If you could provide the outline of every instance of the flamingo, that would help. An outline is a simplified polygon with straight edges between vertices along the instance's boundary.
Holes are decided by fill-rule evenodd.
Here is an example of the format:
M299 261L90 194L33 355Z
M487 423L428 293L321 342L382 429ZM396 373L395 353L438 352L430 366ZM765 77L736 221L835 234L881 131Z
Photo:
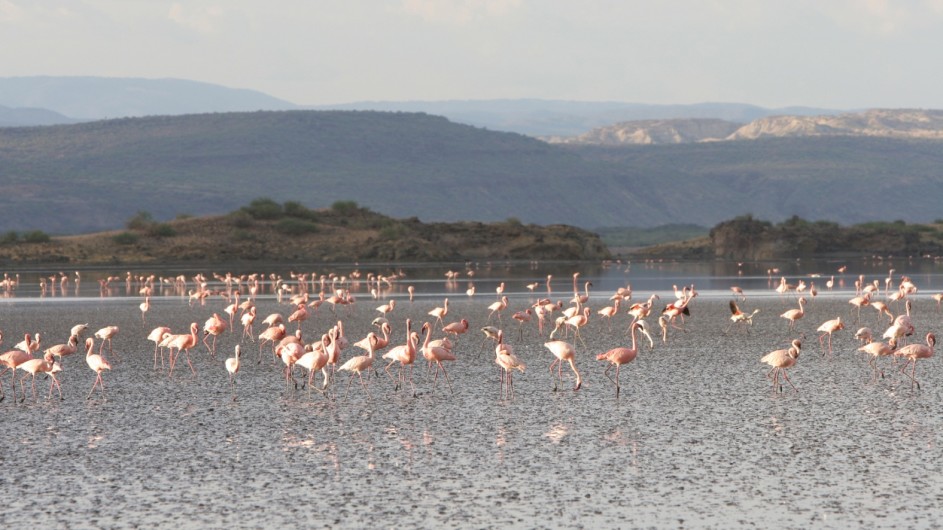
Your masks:
M596 356L597 360L609 362L605 372L606 377L616 386L616 397L618 397L620 392L620 384L619 380L621 365L630 363L636 359L638 353L637 346L637 338L636 331L639 327L638 322L633 322L630 326L630 331L632 342L631 347L617 347L609 350ZM613 366L617 367L614 379L608 374Z
M90 337L86 341L86 360L87 364L92 371L96 372L96 378L90 391L86 399L90 399L96 387L100 385L102 399L105 399L103 379L102 378L102 371L111 369L111 365L99 354L93 354L94 339Z
M285 335L286 332L284 324L278 322L278 324L271 326L262 332L259 336L259 355L257 364L260 364L262 359L262 350L266 342L271 342L272 346L273 356L275 353L276 342L281 340Z
M502 296L500 300L489 305L488 308L490 311L488 319L488 322L490 322L494 314L497 312L499 321L501 320L501 315L503 310L507 308L509 301L507 296Z
M257 312L256 306L251 306L241 315L240 320L243 330L242 339L254 340L253 335L253 325L256 318Z
M296 366L300 366L308 371L307 385L310 393L315 372L320 370L324 378L322 389L317 389L323 394L330 380L328 372L326 368L328 363L329 357L326 349L331 340L328 334L323 334L320 342L316 343L314 347L295 362Z
M225 362L225 367L229 375L232 393L232 401L236 401L235 382L235 377L239 370L240 366L240 361L241 347L237 344L234 348L234 356L226 359Z
M828 335L828 354L832 354L832 334L837 331L844 329L844 325L841 321L840 316L838 318L826 321L817 328L817 332L823 332L819 337L820 346L823 348L823 357L825 355L823 340L826 335Z
M59 358L60 362L64 356L72 355L77 351L79 336L74 334L68 338L67 343L55 345L45 350L44 353L50 353Z
M444 303L442 307L436 307L427 313L435 318L439 325L443 324L442 318L447 315L448 311L448 298L444 298Z
M606 318L609 331L611 331L611 319L614 315L618 314L620 303L622 299L621 297L616 297L613 301L613 306L607 306L597 311L597 314L602 317Z
M289 323L294 322L298 322L298 329L301 329L302 322L308 318L308 312L306 303L302 302L297 304L296 310L289 315L288 319Z
M753 318L760 310L755 308L752 313L747 314L740 310L740 309L734 300L730 300L729 303L731 314L730 318L731 322L724 331L725 335L734 324L747 324L751 326Z
M789 329L792 330L797 328L797 321L803 318L804 314L804 306L806 302L805 297L800 297L798 300L799 309L790 309L779 316L790 321Z
M495 363L504 370L503 376L501 381L504 391L504 398L509 399L513 394L513 370L518 370L522 372L526 371L526 364L513 354L513 349L510 345L503 343L503 331L498 329L497 336L497 343L495 347L496 358Z
M227 327L226 321L223 320L217 313L213 313L211 317L206 320L203 327L204 332L202 341L203 343L211 354L211 356L215 358L217 337L225 331ZM212 346L206 342L209 335L213 335L213 341Z
M896 340L892 339L887 342L870 342L858 348L858 352L867 353L870 357L868 365L872 368L872 379L876 381L877 377L878 369L875 363L878 357L887 356L893 354L896 349ZM884 370L880 369L881 378L884 378Z
M0 364L6 367L0 374L0 376L7 371L11 371L12 386L14 394L14 400L16 400L16 376L15 371L17 367L25 362L29 361L32 357L31 353L20 349L12 349L0 355ZM29 345L32 341L31 336L27 333L24 339L27 344L27 349L29 349ZM4 396L2 389L2 384L0 384L0 401Z
M576 383L573 389L575 392L581 388L582 380L580 375L575 365L575 347L566 341L553 341L545 342L544 346L554 355L555 359L550 365L549 370L554 381L554 386L553 390L556 391L558 387L558 380L562 383L562 364L564 361L568 362L573 373L576 379ZM553 369L556 364L558 370L556 378L553 375Z
M519 325L519 332L520 340L523 340L523 325L531 320L532 311L529 307L524 310L515 312L512 316L514 320L518 321Z
M870 293L864 293L864 294L854 297L848 302L857 309L856 318L855 323L857 324L860 319L860 311L862 306L866 306L870 304Z
M469 323L467 319L462 319L459 321L450 323L444 326L442 330L444 333L453 335L457 338L458 335L466 333L469 328Z
M795 338L788 349L782 349L773 351L765 355L761 358L761 362L765 363L773 367L767 375L768 378L772 376L773 387L774 391L778 382L780 373L797 393L798 390L788 377L786 369L793 366L799 356L801 348L801 341ZM779 387L781 393L783 388L780 382Z
M169 376L172 377L172 373L178 356L181 350L185 351L188 364L191 370L194 375L196 372L192 365L189 354L189 350L198 345L197 333L199 329L197 322L192 322L190 326L190 334L185 334L173 335L168 342L167 346L169 353ZM173 351L175 347L177 351L175 355Z
M39 358L29 359L16 367L28 373L21 379L21 388L23 388L23 397L21 401L25 401L26 395L24 384L26 377L31 377L31 386L35 400L35 378L36 374L42 372L48 375L51 379L49 393L49 397L51 397L53 388L58 388L60 400L63 399L60 385L56 375L61 369L59 362L54 362L54 356L50 353L45 353L43 358Z
M423 323L422 330L425 334L424 341L421 350L424 358L430 362L436 364L436 370L433 383L433 392L434 390L440 368L444 374L450 390L450 393L454 393L451 384L450 379L442 361L453 361L457 359L450 349L452 348L434 344L438 341L430 341L433 327L427 323Z
M366 338L367 346L367 355L356 356L351 358L338 368L339 371L350 371L347 388L345 394L345 399L348 397L349 390L354 374L357 375L363 388L369 398L371 397L369 390L362 377L362 372L368 370L372 367L376 347L378 338L374 332L370 332Z
M171 334L171 328L164 326L159 326L152 330L147 337L147 340L153 341L155 343L154 358L154 369L156 370L157 366L158 350L162 341L163 341L166 336ZM161 349L161 364L163 368L163 355Z
M932 357L934 353L934 348L936 339L933 333L926 334L926 347L922 344L912 344L904 346L893 353L895 357L903 357L907 358L907 362L901 368L901 373L908 376L912 381L912 389L914 385L920 390L920 384L915 378L916 363L918 359L928 359ZM908 364L912 365L911 373L909 375L905 372Z
M150 305L149 296L145 296L144 302L142 302L139 306L141 312L142 320L142 324L146 326L146 313L150 310Z
M415 360L416 352L416 343L414 342L411 327L411 319L406 319L406 343L395 347L382 356L390 361L384 369L389 377L395 384L395 389L398 390L405 377L405 367L410 366L410 375L409 379L413 392L413 396L416 396L415 386L412 379L412 366ZM400 374L399 381L393 378L389 369L397 360L400 364Z
M112 339L119 333L119 326L107 326L96 331L94 335L97 338L101 340L99 351L99 355L101 355L104 344L107 340L109 347L109 353L113 355L112 343Z

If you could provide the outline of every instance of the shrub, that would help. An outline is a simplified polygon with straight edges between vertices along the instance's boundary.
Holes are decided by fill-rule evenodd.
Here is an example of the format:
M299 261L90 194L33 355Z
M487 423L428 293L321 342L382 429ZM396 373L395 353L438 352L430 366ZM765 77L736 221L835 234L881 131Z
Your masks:
M229 215L229 221L234 227L246 229L252 226L254 222L254 218L248 212L240 210Z
M335 212L342 215L352 215L358 211L359 207L355 201L349 200L347 201L337 201L332 204L331 209Z
M246 212L254 218L272 220L282 217L283 213L282 206L270 198L259 198L254 200L247 206L241 209Z
M137 243L139 239L139 235L135 233L131 232L123 232L114 236L113 235L113 240L116 244L123 245L131 245Z
M9 231L0 236L0 244L13 244L19 242L20 236L16 231Z
M176 235L176 230L170 225L166 223L159 223L151 226L147 231L149 236L158 237L171 237Z
M51 238L48 234L42 231L38 230L34 230L23 234L23 240L28 243L42 243L49 242Z
M144 231L151 227L155 222L152 215L148 212L144 211L140 211L129 219L126 224L126 227L131 230L139 230Z
M312 220L316 220L316 212L295 201L286 201L283 206L284 215L286 216Z

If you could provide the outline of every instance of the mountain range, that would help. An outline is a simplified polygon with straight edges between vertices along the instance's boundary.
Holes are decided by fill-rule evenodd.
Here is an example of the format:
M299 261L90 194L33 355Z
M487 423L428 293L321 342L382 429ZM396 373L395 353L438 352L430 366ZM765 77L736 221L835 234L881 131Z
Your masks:
M656 145L554 145L531 137L457 124L431 114L353 111L260 111L129 118L43 127L0 128L0 226L7 230L43 230L57 235L119 228L137 212L148 211L158 220L229 212L261 196L319 209L347 199L393 218L419 217L422 221L501 221L509 219L538 224L568 224L585 228L686 223L709 226L748 212L775 222L793 216L850 223L892 219L923 223L941 217L943 145L936 139L858 135L762 137L757 139Z
M592 129L630 120L710 118L745 123L767 116L782 115L804 116L834 114L842 111L801 107L774 109L739 103L704 103L685 105L658 105L622 102L594 102L524 99L424 101L406 101L398 102L366 101L332 105L304 106L267 95L261 92L180 79L33 76L29 77L0 77L0 105L15 109L40 109L62 116L56 121L49 117L37 117L36 121L29 122L20 117L14 122L0 106L0 126L50 125L118 118L217 112L236 112L262 110L364 110L424 113L443 116L454 122L500 131L536 136L572 136L582 134Z

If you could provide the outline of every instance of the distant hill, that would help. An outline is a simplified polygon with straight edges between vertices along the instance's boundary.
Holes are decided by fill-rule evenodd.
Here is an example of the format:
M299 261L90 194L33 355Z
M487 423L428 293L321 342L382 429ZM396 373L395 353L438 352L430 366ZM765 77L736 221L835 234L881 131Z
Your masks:
M765 117L743 124L717 119L677 119L630 121L597 128L586 133L570 137L553 136L544 138L547 142L575 145L605 145L670 144L714 141L752 140L762 138L845 136L898 138L943 140L943 110L902 109L874 109L862 112L811 116L786 115Z
M43 118L38 121L14 122L0 126L65 124L80 120L84 121L132 117L268 110L301 110L305 107L254 90L236 89L214 84L177 79L33 76L29 77L0 77L0 105L16 109L28 108L49 110L67 117L59 122ZM306 108L316 110L357 110L422 113L444 116L451 121L494 130L536 136L576 136L595 128L632 120L699 119L719 119L742 124L767 116L784 115L800 116L833 114L841 111L800 107L770 109L740 103L703 103L683 105L658 105L622 102L592 102L528 99L406 101L402 102L368 101Z
M298 202L309 208L324 208L336 201L350 200L393 218L416 217L425 222L516 220L528 224L565 224L584 228L676 224L710 225L751 212L775 222L797 215L812 221L824 219L846 223L900 219L909 222L930 222L943 216L943 144L938 140L860 136L768 137L751 140L663 145L553 145L530 137L457 124L440 117L410 113L328 111L269 111L119 119L60 126L0 129L0 225L5 230L42 230L55 234L71 234L119 228L138 211L147 211L160 221L183 214L206 215L226 213L258 197Z
M76 123L81 120L76 120L46 109L28 108L12 108L0 105L0 127L14 127L48 125Z
M0 77L0 105L15 108L41 108L56 112L74 120L98 120L112 118L159 115L177 115L199 113L298 109L297 105L257 91L230 88L212 84L178 79L166 79L36 76L32 77ZM50 123L28 123L28 125L47 125Z
M366 110L408 112L420 112L444 116L453 121L500 131L512 132L539 137L580 135L593 129L625 121L687 119L718 119L743 124L766 116L785 115L803 116L835 114L843 111L803 107L769 109L747 104L729 103L711 103L664 105L621 102L592 102L528 99L489 100L408 101L402 102L368 101L335 105L312 107L321 110Z

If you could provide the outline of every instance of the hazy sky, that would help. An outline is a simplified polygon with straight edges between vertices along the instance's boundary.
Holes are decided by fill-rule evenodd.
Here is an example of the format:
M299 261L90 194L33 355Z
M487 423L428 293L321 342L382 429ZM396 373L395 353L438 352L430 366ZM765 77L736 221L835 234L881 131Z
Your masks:
M529 98L652 103L743 102L769 107L796 105L835 108L896 107L943 108L943 0L714 0L694 1L624 0L183 0L0 0L0 46L4 51L0 76L81 75L188 79L262 91L299 104L322 104L369 100L419 100Z

